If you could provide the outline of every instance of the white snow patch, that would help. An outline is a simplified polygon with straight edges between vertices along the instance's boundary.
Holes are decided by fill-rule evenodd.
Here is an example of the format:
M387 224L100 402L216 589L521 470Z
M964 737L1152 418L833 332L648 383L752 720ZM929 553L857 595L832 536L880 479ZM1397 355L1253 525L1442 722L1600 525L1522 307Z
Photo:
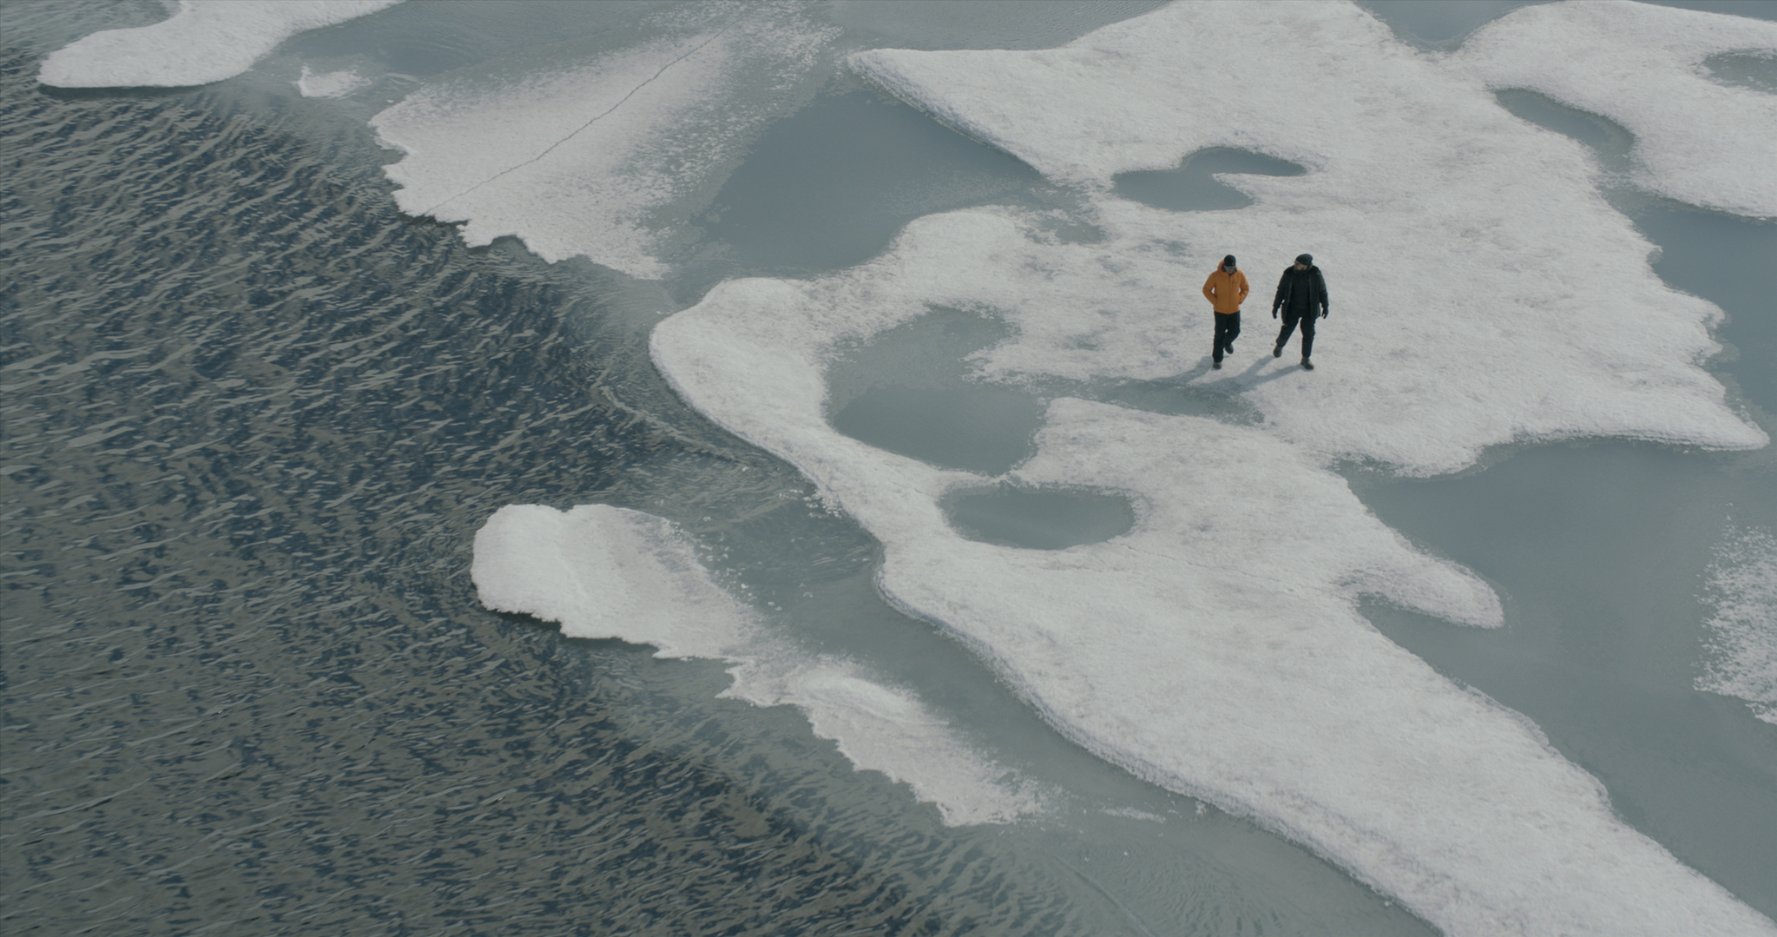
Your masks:
M1180 376L1230 385L1260 409L1272 430L1329 458L1374 459L1417 475L1458 470L1487 447L1533 438L1616 434L1723 448L1759 448L1768 438L1727 406L1725 389L1698 364L1720 348L1707 333L1721 310L1664 285L1646 260L1654 248L1596 192L1594 164L1580 145L1517 120L1476 79L1399 44L1387 28L1355 7L1336 4L1225 5L1184 3L1100 30L1062 48L1036 51L871 51L851 57L857 69L923 109L1090 193L1106 243L1062 245L985 212L928 219L895 250L899 279L876 274L853 291L884 290L896 301L992 306L1018 326L1019 336L982 357L986 374L1155 380ZM1186 155L1209 146L1247 148L1310 166L1303 177L1223 176L1259 201L1239 211L1170 212L1113 197L1109 185L1118 172L1176 166ZM1304 249L1326 270L1333 314L1321 324L1313 376L1294 372L1295 345L1281 363L1267 355L1275 323L1266 316L1278 274ZM1211 315L1195 289L1225 252L1241 256L1256 288L1246 307L1245 354L1230 369L1206 375ZM1310 39L1326 53L1304 58L1269 54Z
M654 357L684 397L715 420L797 465L886 546L881 590L908 613L939 622L988 659L1053 725L1088 749L1146 779L1246 816L1311 847L1453 934L1750 934L1771 932L1767 922L1615 817L1598 783L1563 760L1522 717L1448 681L1374 630L1356 610L1359 595L1371 594L1451 619L1494 626L1500 611L1490 590L1461 569L1418 553L1367 512L1341 480L1302 451L1260 430L1067 400L1053 403L1034 458L1012 475L1017 483L1123 489L1144 506L1138 525L1124 537L1061 551L1024 550L965 540L946 525L936 504L949 487L981 480L873 449L832 432L823 421L821 359L841 333L853 339L893 321L885 306L834 306L824 284L752 280L725 284L655 330Z
M1163 824L1167 822L1167 817L1152 812L1130 807L1112 807L1100 809L1101 814L1156 824Z
M1706 590L1715 612L1707 623L1711 633L1703 670L1695 686L1701 690L1745 699L1759 719L1777 725L1777 537L1767 530L1731 528L1717 552Z
M1327 463L1339 456L1372 457L1420 474L1461 468L1485 446L1526 437L1621 433L1720 446L1762 446L1765 436L1726 407L1723 389L1695 364L1715 348L1705 330L1720 310L1666 288L1647 267L1648 244L1596 194L1593 165L1581 147L1510 117L1472 75L1401 46L1375 19L1348 5L1186 3L1104 29L1059 50L865 53L858 68L930 112L1083 190L1106 237L1096 244L1059 243L1017 212L978 209L917 220L880 259L818 280L731 280L655 328L654 361L684 398L715 421L793 463L885 546L880 588L896 605L945 627L991 662L1056 727L1095 753L1157 784L1213 802L1303 842L1451 934L1775 934L1777 927L1614 816L1600 784L1561 757L1525 718L1445 679L1369 626L1356 605L1367 594L1471 625L1500 624L1498 599L1467 571L1420 553L1370 515ZM1209 351L1209 310L1189 313L1204 272L1229 251L1277 271L1303 248L1327 261L1334 303L1314 375L1278 367L1250 331L1242 344L1258 362L1220 377L1264 412L1257 428L1062 399L1051 404L1032 459L1009 475L1014 483L1123 491L1137 502L1138 524L1116 539L1054 552L967 541L949 527L938 504L946 491L983 480L885 452L839 434L824 420L825 367L843 347L943 306L1003 316L1017 335L976 358L982 378L1173 379ZM1255 149L1311 166L1307 177L1230 177L1259 202L1238 212L1161 212L1110 195L1116 172L1162 168L1210 145ZM1326 367L1346 341L1362 352L1363 368ZM1322 55L1276 55L1311 41Z
M535 505L514 505L499 509L475 536L472 577L484 606L559 623L563 634L575 638L608 638L654 645L660 657L717 659L731 662L734 682L725 694L759 706L792 705L806 713L816 736L835 741L840 752L859 769L877 771L910 787L918 799L934 804L950 825L1008 822L1044 809L1038 789L976 750L908 690L880 683L851 662L800 654L766 634L751 612L709 577L687 538L666 520L640 512L600 505L583 505L566 512Z
M1531 89L1580 109L1612 118L1635 135L1636 183L1681 201L1745 215L1777 217L1777 96L1710 80L1704 62L1712 55L1728 52L1777 52L1777 23L1744 17L1635 3L1554 3L1518 9L1472 34L1454 57L1493 87Z
M729 18L689 35L650 42L569 69L495 81L460 80L425 86L371 120L383 141L407 154L386 168L402 211L461 223L464 241L479 247L507 234L521 238L532 251L552 262L579 255L638 277L661 277L669 268L658 256L663 232L652 214L695 189L738 154L754 132L776 113L779 95L761 95L756 87L789 88L810 68L834 33L774 4L734 7Z
M876 771L909 786L919 800L935 805L946 825L1008 823L1046 811L1048 798L1036 784L1021 778L968 744L911 691L877 682L852 663L824 658L792 664L778 659L753 659L733 669L735 686L726 694L761 706L790 704L804 711L816 736L835 741L839 751L859 769Z
M351 69L320 73L313 72L308 66L303 65L298 79L295 83L302 96L312 98L336 98L345 96L362 87L368 83L368 79Z
M401 0L180 0L176 13L167 20L144 27L102 31L83 38L47 56L40 69L38 81L47 85L72 88L117 87L184 87L221 81L245 72L285 40L302 32L336 24L393 6Z
M1358 595L1371 594L1456 620L1497 625L1500 610L1490 590L1460 569L1418 553L1368 513L1341 480L1300 450L1259 430L1068 400L1053 403L1034 458L1012 475L1018 483L1122 489L1144 506L1136 529L1111 541L1059 551L1022 550L965 540L945 525L937 504L946 488L980 478L924 465L836 435L822 420L821 358L840 332L853 339L896 318L882 306L834 306L824 284L751 280L721 285L698 306L659 325L653 344L656 360L686 399L719 422L796 464L886 546L880 588L899 607L942 624L989 659L1047 719L1086 748L1150 781L1253 818L1326 855L1452 933L1763 934L1766 922L1615 817L1596 782L1561 758L1524 719L1441 677L1370 627L1356 609Z
M539 505L509 505L498 510L476 534L471 574L482 604L494 610L521 613L559 624L567 637L615 639L655 645L661 658L720 658L752 637L755 629L750 612L709 577L687 539L668 521L645 513L600 505L583 505L566 512Z

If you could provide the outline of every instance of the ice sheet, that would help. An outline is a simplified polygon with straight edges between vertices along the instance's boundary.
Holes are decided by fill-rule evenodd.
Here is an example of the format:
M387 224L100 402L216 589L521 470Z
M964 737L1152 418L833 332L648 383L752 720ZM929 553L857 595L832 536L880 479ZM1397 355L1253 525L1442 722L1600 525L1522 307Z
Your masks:
M1180 4L1091 34L1065 48L1036 51L865 51L850 59L860 71L941 119L1091 193L1106 243L1069 246L1019 232L1017 222L951 216L903 243L895 262L914 271L892 288L906 299L991 305L1015 322L1022 334L985 357L989 374L1156 380L1180 375L1228 385L1257 405L1275 431L1329 457L1375 459L1419 475L1460 469L1488 446L1529 438L1620 434L1719 447L1759 447L1767 437L1726 403L1723 387L1698 365L1719 349L1707 332L1720 310L1665 286L1646 262L1652 246L1596 193L1593 164L1579 145L1516 120L1471 76L1400 45L1382 24L1355 7L1337 4L1220 5ZM1169 212L1113 197L1110 179L1123 171L1166 168L1208 146L1249 148L1311 167L1304 177L1224 176L1258 202L1237 212ZM1332 314L1322 326L1313 376L1293 372L1296 346L1278 363L1267 354L1275 325L1266 315L1278 274L1301 251L1313 252L1328 276ZM1236 253L1257 286L1246 308L1244 344L1230 369L1206 375L1211 323L1195 288L1223 253ZM1323 54L1305 57L1270 55L1309 38ZM979 277L981 267L1025 271L1021 276Z
M314 72L305 64L296 83L300 93L305 97L335 98L347 95L368 83L368 79L351 69L320 73Z
M669 267L659 256L662 226L651 222L650 213L693 190L739 151L782 102L769 95L745 95L754 86L790 87L817 59L832 33L777 5L712 6L702 29L605 55L584 65L516 78L447 81L422 88L371 120L383 141L404 151L405 158L387 167L401 210L463 224L465 242L482 246L506 234L521 238L531 250L552 262L579 255L638 277L663 277Z
M653 645L662 657L728 660L734 682L726 694L760 706L791 705L805 712L817 736L835 741L841 753L860 769L878 771L909 786L920 800L934 804L947 824L1003 823L1044 809L1039 790L977 751L909 691L881 683L850 662L799 653L764 632L750 611L710 578L687 538L666 520L640 512L600 505L583 505L566 512L538 505L513 505L498 510L475 536L472 576L483 604L494 610L520 613L557 623L569 638L608 638Z
M1106 543L1052 552L999 547L963 539L946 527L934 506L948 487L979 480L872 449L831 432L821 418L823 339L893 324L893 307L835 307L825 284L754 281L729 283L655 331L655 358L687 399L725 425L794 462L886 544L882 589L911 613L940 622L992 661L1054 724L1098 754L1160 784L1212 800L1305 842L1453 933L1764 933L1765 922L1615 818L1595 782L1560 758L1523 719L1443 679L1370 628L1353 604L1365 592L1471 624L1496 624L1500 611L1489 590L1461 570L1417 553L1367 513L1341 480L1295 448L1257 429L1062 400L1053 406L1035 459L1013 474L1020 483L1105 487L1134 493L1144 510L1134 532Z
M1710 570L1707 594L1715 612L1707 623L1711 633L1703 671L1697 682L1697 689L1745 699L1758 718L1777 725L1777 538L1770 531L1730 528Z
M1777 218L1777 96L1710 80L1704 62L1714 54L1743 51L1777 52L1777 22L1629 2L1556 3L1522 8L1484 27L1466 40L1454 59L1496 88L1526 88L1619 122L1635 135L1636 183L1681 201L1747 215Z
M1374 18L1346 5L1187 3L1104 29L1062 49L1028 52L863 52L856 66L922 108L1082 189L1105 237L1085 244L1048 236L1045 218L981 209L919 219L877 260L822 279L729 281L655 329L652 350L662 373L695 408L795 465L885 545L881 590L910 613L938 623L990 661L1055 725L1088 749L1160 785L1207 798L1307 844L1452 934L1774 934L1776 927L1616 817L1597 782L1561 757L1523 717L1445 679L1369 627L1356 605L1367 594L1471 625L1499 624L1498 600L1469 573L1417 551L1370 515L1326 464L1338 457L1371 457L1422 474L1467 466L1484 446L1526 437L1619 433L1721 446L1763 446L1764 434L1734 413L1699 361L1715 349L1706 332L1719 310L1666 288L1647 267L1648 244L1596 194L1593 166L1581 148L1503 113L1484 85L1460 69L1402 47ZM1137 502L1138 525L1123 537L1053 552L966 541L943 522L940 499L983 478L894 455L836 433L824 418L825 367L844 347L938 307L1003 316L1016 336L976 356L982 377L1214 381L1259 406L1264 423L1240 427L1064 399L1052 403L1034 455L1009 481L1127 493ZM1278 270L1304 248L1328 266L1334 304L1313 375L1273 362L1262 304L1252 306L1233 371L1208 374L1209 322L1195 289L1222 253L1243 257L1265 300ZM1258 204L1234 212L1164 212L1113 197L1110 179L1123 170L1165 168L1209 146L1246 147L1310 166L1306 177L1232 177ZM1310 42L1322 55L1273 55Z
M242 73L292 35L360 17L393 6L401 0L181 0L176 13L167 20L144 27L103 31L89 35L47 56L40 69L39 82L56 87L175 87L200 85L224 80Z
M1012 474L1015 483L1107 488L1135 495L1142 519L1129 535L1063 551L1024 550L970 541L947 528L937 506L945 490L981 479L883 452L836 434L822 420L822 362L835 342L870 334L919 313L874 290L863 303L838 301L839 278L806 282L751 280L726 283L654 332L655 360L686 399L724 425L793 462L886 545L880 586L891 602L945 627L988 659L1057 727L1097 754L1155 783L1213 801L1306 843L1453 934L1753 934L1774 932L1764 920L1615 818L1597 783L1561 758L1524 719L1445 679L1372 629L1355 608L1358 595L1370 594L1462 622L1497 625L1500 609L1490 590L1464 571L1415 551L1366 512L1342 481L1301 450L1261 430L1067 400L1053 404L1034 459ZM864 267L855 278L878 286L892 263Z

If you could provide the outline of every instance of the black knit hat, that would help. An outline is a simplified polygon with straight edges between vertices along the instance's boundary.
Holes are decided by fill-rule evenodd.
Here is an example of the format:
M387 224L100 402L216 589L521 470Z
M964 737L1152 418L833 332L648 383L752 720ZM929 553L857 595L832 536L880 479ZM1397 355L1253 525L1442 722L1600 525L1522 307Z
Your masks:
M1222 263L1224 267L1236 266L1236 259L1234 255L1230 254L1224 257Z
M1312 255L1306 253L1296 256L1296 262L1306 265L1312 265L1313 261Z

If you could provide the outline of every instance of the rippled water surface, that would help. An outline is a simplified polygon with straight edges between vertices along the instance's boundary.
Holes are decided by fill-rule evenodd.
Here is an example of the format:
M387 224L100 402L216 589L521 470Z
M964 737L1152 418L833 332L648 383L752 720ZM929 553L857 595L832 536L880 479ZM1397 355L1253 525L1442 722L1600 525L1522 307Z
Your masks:
M471 251L450 228L399 215L363 117L250 78L194 90L58 93L33 80L41 55L89 31L154 22L159 5L7 4L0 8L0 123L6 135L0 225L5 614L1 928L8 934L303 933L1315 933L1332 921L1370 933L1425 933L1425 927L1301 849L1241 822L1139 783L1056 738L985 670L940 635L882 605L870 584L878 549L851 524L813 507L803 479L687 412L656 376L645 353L648 327L675 307L664 286L635 283L586 264L543 265L511 242ZM881 653L935 703L973 712L976 731L1021 739L1005 758L1089 794L1024 827L947 828L905 788L854 769L795 712L717 699L728 678L714 665L654 660L646 647L564 640L551 626L482 610L467 576L472 533L501 504L615 503L669 516L699 538L724 576L746 578L811 647Z
M40 57L84 33L160 19L158 2L0 4L0 601L0 898L5 934L343 933L946 934L1429 934L1426 926L1303 849L1245 822L1144 784L1062 740L967 650L876 596L877 543L818 506L801 476L686 410L649 364L648 330L724 275L815 274L873 255L910 217L987 201L1067 208L1027 167L845 80L772 128L691 217L701 238L680 280L640 283L582 261L543 265L512 240L469 250L454 229L397 213L366 118L381 104L301 99L276 72L290 61L202 90L60 93L35 84ZM1374 608L1377 625L1439 669L1530 715L1562 751L1605 782L1624 817L1765 913L1777 913L1767 817L1777 812L1777 746L1741 703L1689 691L1705 614L1694 586L1725 521L1777 528L1770 453L1706 454L1628 443L1508 448L1474 471L1424 482L1348 473L1372 510L1417 543L1473 567L1507 596L1509 627L1478 632ZM564 639L551 625L484 611L467 576L474 530L509 503L614 504L667 516L693 537L720 579L745 590L789 645L868 663L872 675L912 690L972 743L1050 794L1044 817L1007 826L951 828L904 786L854 768L796 712L717 698L729 681L717 664L654 660L648 647ZM937 311L843 354L829 376L834 425L875 445L996 475L1026 456L1045 401L1061 393L1243 423L1259 419L1247 403L1187 380L1009 388L975 381L965 359L1005 333L983 314ZM1711 364L1770 431L1777 379L1759 364L1777 344L1753 262L1777 229L1618 191L1612 195L1661 248L1660 275L1723 306L1729 353ZM378 95L582 24L580 4L546 4L520 23L495 4L414 5L290 43L319 63L384 62ZM894 44L1050 46L1150 3L894 6L844 1L819 8L853 34ZM1121 533L1129 508L1074 499L988 502L986 524L1041 522L1040 534ZM1442 48L1513 4L1376 4L1396 28ZM1562 124L1618 169L1621 129ZM1508 108L1552 127L1572 117L1508 92ZM944 425L903 425L931 407L942 399ZM603 6L599 15L629 23L643 7ZM810 152L836 134L841 161Z
M1078 931L1093 903L984 833L948 830L887 782L859 777L791 715L713 701L725 680L715 669L653 662L645 649L564 641L548 627L479 610L466 574L472 531L501 503L602 501L645 506L669 490L683 510L721 511L807 493L800 481L679 409L649 368L643 346L653 297L587 270L549 269L513 249L465 250L449 229L397 215L366 130L331 121L310 103L229 89L105 94L48 94L33 82L38 56L84 30L123 22L7 5L3 68L6 178L0 262L4 263L5 780L4 929L6 933L231 933L572 932L865 929Z

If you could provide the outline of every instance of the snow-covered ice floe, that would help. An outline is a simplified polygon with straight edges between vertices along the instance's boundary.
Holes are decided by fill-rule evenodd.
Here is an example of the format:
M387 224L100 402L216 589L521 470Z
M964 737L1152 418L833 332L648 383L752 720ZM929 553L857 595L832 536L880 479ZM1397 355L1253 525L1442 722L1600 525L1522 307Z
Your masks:
M1524 439L1613 434L1724 448L1757 448L1767 437L1725 403L1725 390L1699 364L1719 349L1708 333L1721 310L1666 286L1646 262L1653 247L1596 192L1592 162L1580 145L1512 117L1473 77L1429 60L1394 40L1387 28L1356 7L1332 3L1226 7L1206 2L1176 5L1048 51L871 51L853 56L854 67L904 98L969 134L1009 151L1052 177L1093 190L1106 244L1061 245L953 216L954 235L926 232L899 251L942 302L977 302L1004 310L1023 334L985 357L988 375L1159 379L1206 363L1210 329L1194 290L1225 252L1239 256L1256 290L1247 307L1247 349L1268 351L1268 306L1277 276L1298 252L1309 251L1328 273L1332 312L1319 340L1322 367L1310 382L1277 378L1268 356L1218 374L1258 407L1273 431L1331 457L1378 460L1415 475L1452 471L1472 463L1483 448ZM1241 211L1170 212L1109 196L1111 179L1123 171L1165 169L1209 146L1256 150L1310 167L1306 176L1223 176L1259 202ZM1322 54L1294 58L1269 52L1312 41ZM976 275L989 268L1041 271L1041 277Z
M1418 553L1369 514L1341 480L1308 454L1262 430L1065 399L1053 403L1034 458L1012 474L1016 482L1116 489L1136 496L1142 519L1125 537L1061 551L1024 550L967 540L947 527L937 503L948 488L982 480L877 450L834 433L823 420L821 360L850 282L731 282L655 330L655 358L687 399L723 424L793 462L886 545L881 590L908 613L940 623L994 665L1050 722L1091 751L1157 784L1206 799L1305 843L1452 933L1744 934L1768 932L1768 923L1615 817L1598 783L1562 759L1523 718L1445 679L1374 630L1356 608L1366 593L1471 625L1498 625L1500 609L1489 589L1464 571Z
M565 512L537 505L514 505L498 510L475 536L472 577L484 606L559 623L563 634L575 638L610 638L655 646L660 657L730 661L733 684L725 694L760 706L791 705L805 712L817 736L835 741L841 753L860 769L878 771L909 786L920 800L935 804L945 822L954 825L1010 821L1043 810L1040 792L973 748L909 691L876 681L854 663L798 653L762 632L751 612L709 577L687 538L666 520L642 512L587 504Z
M369 80L352 69L316 73L304 64L295 84L302 96L312 98L328 98L343 97L368 84Z
M40 68L39 81L47 85L70 88L195 86L224 80L245 72L284 41L298 33L340 23L393 6L401 0L181 0L176 13L167 20L144 27L103 31L89 35L49 55Z
M940 625L992 663L1050 722L1086 748L1156 784L1206 799L1308 845L1451 934L1775 934L1776 926L1616 817L1600 784L1561 756L1525 718L1441 676L1368 625L1357 604L1368 595L1469 625L1499 625L1498 599L1469 572L1419 552L1369 514L1329 464L1363 457L1420 475L1464 468L1487 446L1528 438L1624 434L1719 447L1761 447L1765 434L1736 414L1700 362L1717 348L1706 331L1720 310L1665 287L1647 266L1650 245L1596 194L1593 164L1579 146L1512 118L1472 74L1401 46L1377 20L1348 4L1177 4L1049 51L861 52L854 66L916 105L1085 193L1104 238L1086 244L1055 239L1042 218L988 208L928 217L909 225L884 257L818 280L732 280L655 328L654 361L684 398L722 425L793 463L885 546L879 588L897 606ZM826 368L846 347L940 307L1001 317L1015 336L974 357L981 379L1212 381L1256 404L1264 422L1245 427L1063 398L1051 402L1032 458L1008 474L1011 484L1122 492L1135 500L1139 520L1125 536L1051 552L969 541L946 525L941 499L984 478L882 451L836 432L825 418ZM1222 253L1244 257L1266 305L1268 278L1304 249L1328 267L1334 312L1322 337L1324 367L1310 376L1268 356L1267 319L1254 314L1231 372L1203 371L1210 329L1194 291ZM1172 167L1193 151L1216 146L1252 149L1310 166L1305 177L1228 177L1258 202L1238 212L1165 212L1113 196L1117 172ZM1310 43L1314 56L1276 54Z
M1777 539L1769 531L1731 528L1719 549L1707 583L1707 596L1715 611L1707 623L1711 633L1702 674L1696 683L1699 689L1746 700L1758 718L1777 725Z
M1518 9L1474 33L1456 54L1456 60L1494 87L1532 89L1576 108L1611 118L1635 134L1636 184L1684 202L1741 214L1777 218L1777 95L1718 83L1708 77L1703 63L1713 55L1731 52L1777 53L1777 22L1644 4L1595 2L1541 5Z
M659 258L661 231L650 214L687 193L742 151L751 134L775 114L776 95L747 94L757 86L790 88L818 59L834 30L817 26L782 4L708 5L709 20L698 29L601 56L591 62L516 79L449 81L420 89L372 119L381 140L406 154L386 169L402 211L462 223L465 242L479 246L510 234L551 263L578 255L637 277L662 277L670 268Z

